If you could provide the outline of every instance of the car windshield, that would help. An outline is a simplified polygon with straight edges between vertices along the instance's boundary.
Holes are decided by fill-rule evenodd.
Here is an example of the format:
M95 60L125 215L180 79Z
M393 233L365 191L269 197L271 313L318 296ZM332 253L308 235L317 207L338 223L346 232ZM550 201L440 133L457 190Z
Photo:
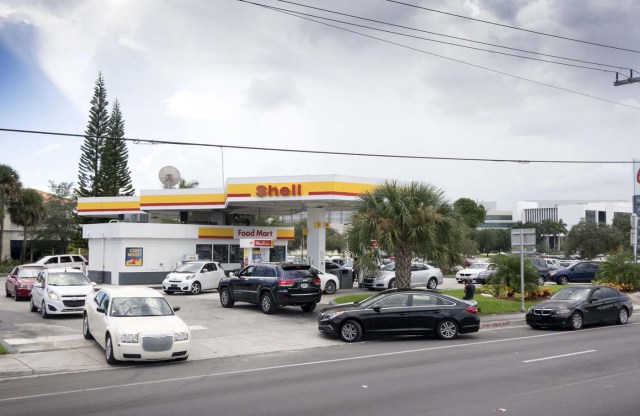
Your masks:
M381 270L386 271L395 271L395 263L391 263L383 267L382 268Z
M586 300L588 296L591 289L589 288L571 287L569 288L564 288L559 291L550 298L552 300Z
M181 273L195 273L199 272L203 264L199 263L185 263L185 264L178 266L174 271L174 272Z
M111 316L116 317L130 317L153 316L169 316L174 314L173 310L164 297L117 297L112 299L111 308Z
M468 269L487 269L488 265L489 264L481 263L475 263L468 267Z
M44 269L40 267L24 267L26 268L21 268L18 273L18 277L23 278L33 278L37 277L38 273Z
M48 286L82 286L91 285L91 283L86 276L82 273L50 273L48 276Z

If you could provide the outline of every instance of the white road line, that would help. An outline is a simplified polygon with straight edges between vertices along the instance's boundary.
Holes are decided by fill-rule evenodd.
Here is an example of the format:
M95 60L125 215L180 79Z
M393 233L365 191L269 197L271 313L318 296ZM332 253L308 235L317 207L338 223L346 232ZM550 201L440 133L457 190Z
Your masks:
M572 356L584 354L598 351L596 350L587 350L585 351L584 351L572 353L560 355L545 357L541 358L522 361L524 363L528 363L542 361Z
M43 336L32 338L21 338L5 339L3 340L11 345L23 345L30 344L52 342L67 341L80 340L84 337L80 334L72 334L70 335L48 336Z

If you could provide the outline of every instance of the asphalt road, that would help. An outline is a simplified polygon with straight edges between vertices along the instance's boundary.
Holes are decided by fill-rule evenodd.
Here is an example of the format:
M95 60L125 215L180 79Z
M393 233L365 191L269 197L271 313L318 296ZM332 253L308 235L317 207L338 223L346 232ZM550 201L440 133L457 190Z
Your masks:
M419 337L377 340L302 350L178 363L122 366L111 370L42 376L0 381L0 412L3 416L40 414L55 415L301 415L520 415L590 416L637 414L640 379L640 355L637 351L640 338L640 321L633 319L627 326L602 326L576 331L537 331L524 327L512 327L463 336L451 342Z

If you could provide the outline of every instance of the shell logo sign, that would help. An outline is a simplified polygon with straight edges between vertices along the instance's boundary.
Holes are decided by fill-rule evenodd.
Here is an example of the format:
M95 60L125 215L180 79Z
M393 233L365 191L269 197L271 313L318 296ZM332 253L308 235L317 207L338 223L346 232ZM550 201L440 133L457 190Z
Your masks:
M256 186L256 197L276 197L280 196L284 197L293 196L302 196L302 184L293 184L290 186L281 186L279 187L275 185L260 185Z

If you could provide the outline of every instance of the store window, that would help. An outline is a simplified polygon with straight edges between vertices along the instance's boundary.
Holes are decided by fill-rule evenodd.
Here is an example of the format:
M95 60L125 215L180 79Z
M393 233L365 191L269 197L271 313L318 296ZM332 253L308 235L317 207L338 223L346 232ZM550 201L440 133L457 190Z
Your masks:
M229 248L229 252L230 254L229 259L229 263L243 263L243 249L238 245L230 245Z
M223 263L228 263L229 257L229 245L227 244L214 244L213 247L213 261L215 261Z
M282 262L286 261L286 246L276 246L270 249L270 251L269 258L271 262Z
M212 260L211 255L211 245L205 244L197 244L196 247L196 254L198 259L201 260Z

